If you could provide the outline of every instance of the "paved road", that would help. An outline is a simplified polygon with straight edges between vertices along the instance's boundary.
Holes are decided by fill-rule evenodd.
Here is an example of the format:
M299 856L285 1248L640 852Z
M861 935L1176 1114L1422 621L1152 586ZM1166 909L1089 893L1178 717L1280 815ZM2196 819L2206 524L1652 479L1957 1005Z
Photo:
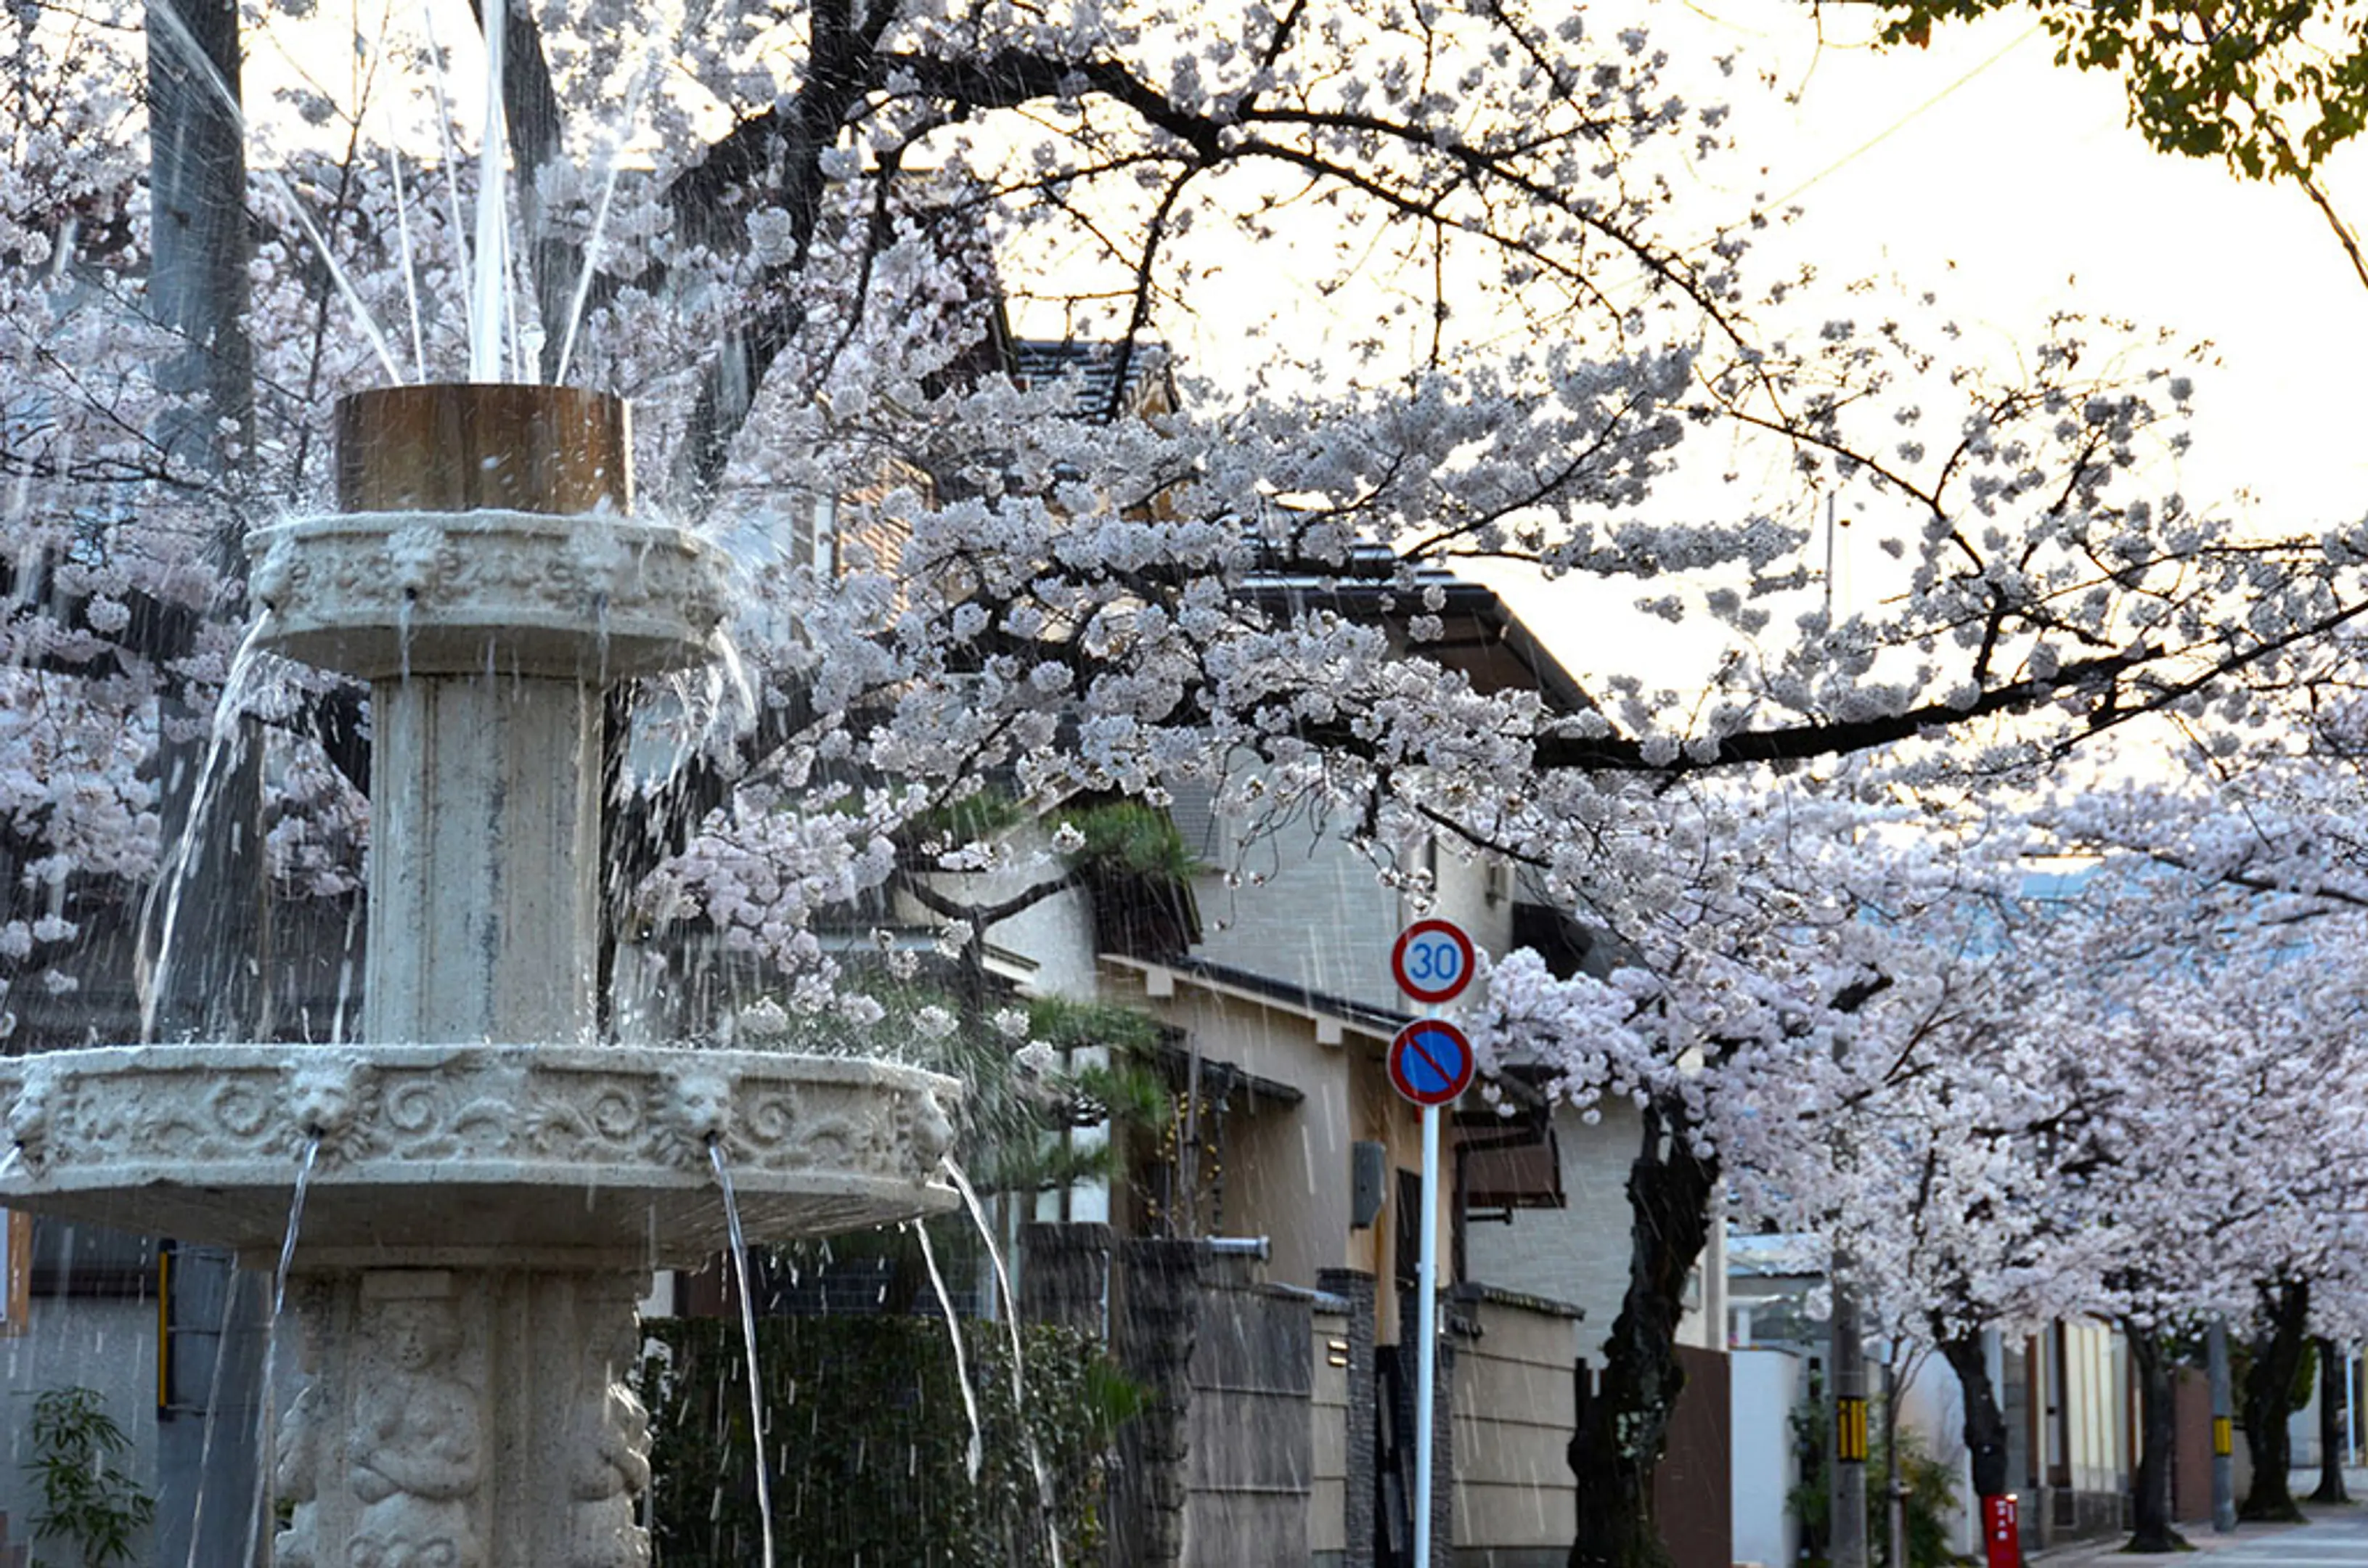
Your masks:
M2212 1552L2212 1568L2235 1568L2237 1564L2273 1565L2277 1568L2368 1568L2368 1517L2358 1507L2328 1511L2306 1526L2256 1535L2243 1529Z
M2215 1536L2207 1525L2189 1524L2181 1528L2200 1555L2210 1554L2210 1568L2368 1568L2368 1507L2320 1509L2311 1524L2299 1527L2243 1526L2234 1535ZM2032 1555L2032 1561L2047 1568L2083 1568L2089 1564L2128 1568L2149 1561L2177 1562L2182 1559L2132 1558L2118 1551L2123 1538Z

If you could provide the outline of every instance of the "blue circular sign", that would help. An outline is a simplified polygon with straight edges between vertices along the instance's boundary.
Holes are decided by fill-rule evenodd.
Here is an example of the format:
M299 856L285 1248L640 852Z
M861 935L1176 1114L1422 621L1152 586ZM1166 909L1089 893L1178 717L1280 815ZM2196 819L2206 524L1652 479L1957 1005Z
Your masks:
M1476 1068L1473 1047L1461 1029L1442 1020L1427 1019L1409 1024L1396 1034L1390 1048L1388 1064L1392 1081L1403 1096L1417 1105L1441 1106L1458 1097L1471 1084Z

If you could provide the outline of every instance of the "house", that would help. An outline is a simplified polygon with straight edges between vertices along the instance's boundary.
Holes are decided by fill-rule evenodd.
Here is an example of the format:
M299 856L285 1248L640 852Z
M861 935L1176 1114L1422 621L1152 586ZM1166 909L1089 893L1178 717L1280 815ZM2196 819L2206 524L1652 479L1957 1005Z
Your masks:
M1423 915L1452 919L1487 951L1526 945L1587 962L1587 937L1530 898L1510 869L1439 839L1398 847L1428 894L1392 892L1345 832L1235 820L1202 788L1178 788L1169 811L1206 868L1195 888L1201 934L1180 951L1104 950L1103 993L1155 1013L1178 1039L1179 1130L1110 1201L1121 1229L1140 1234L1166 1226L1259 1241L1269 1285L1327 1292L1349 1278L1372 1281L1379 1404L1398 1398L1418 1238L1419 1114L1390 1087L1383 1061L1389 1040L1414 1014L1390 976L1390 950L1403 926ZM1627 1282L1631 1240L1625 1180L1642 1130L1633 1116L1589 1127L1512 1078L1500 1085L1509 1114L1471 1105L1452 1117L1438 1248L1449 1293L1452 1403L1452 1538L1457 1550L1503 1563L1563 1562L1575 1530L1576 1483L1566 1460L1581 1364L1597 1361ZM1433 570L1421 579L1446 626L1432 648L1485 690L1531 688L1567 709L1585 698L1532 632L1486 587ZM1295 577L1286 564L1245 592L1281 607L1321 595L1325 607L1405 635L1384 558L1347 577ZM1706 1262L1686 1332L1705 1384L1724 1388L1724 1266L1715 1249ZM1668 1468L1693 1494L1726 1484L1722 1421L1682 1427ZM1700 1536L1671 1542L1684 1563L1729 1563L1724 1512L1682 1509ZM1380 1562L1391 1562L1397 1450L1385 1429L1378 1445ZM1326 1562L1326 1521L1311 1509L1310 1550Z

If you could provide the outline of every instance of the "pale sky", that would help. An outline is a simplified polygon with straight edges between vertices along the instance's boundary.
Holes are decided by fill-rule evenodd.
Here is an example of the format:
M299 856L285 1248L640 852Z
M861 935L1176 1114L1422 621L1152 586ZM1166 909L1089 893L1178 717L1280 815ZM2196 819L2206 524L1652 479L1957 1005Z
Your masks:
M2216 165L2156 153L2127 126L2118 80L2053 65L2051 42L2024 11L1935 34L1932 48L1875 52L1846 42L1820 47L1802 10L1752 0L1713 0L1692 8L1703 26L1782 62L1782 80L1799 85L1799 109L1770 115L1770 190L1801 189L1806 226L1835 269L1850 270L1849 250L1942 293L1944 308L1970 329L1979 323L2000 353L2032 341L2048 311L2069 305L2213 340L2224 363L2198 374L2199 427L2182 483L2199 504L2217 501L2242 486L2282 517L2356 517L2368 504L2368 455L2338 379L2348 346L2368 339L2368 295L2321 219L2297 188L2245 184ZM2368 221L2368 163L2356 149L2331 168L2327 183L2354 222ZM1870 28L1857 6L1828 9L1828 34L1862 39Z
M1965 328L1955 350L2009 367L2039 340L2050 312L2071 309L2212 342L2218 363L2197 368L2193 449L2171 471L2150 474L2156 488L2180 490L2203 511L2232 510L2271 530L2308 531L2368 512L2368 449L2340 378L2351 345L2368 341L2368 295L2321 217L2297 188L2243 183L2219 165L2155 153L2128 127L2118 79L2055 66L2051 42L2026 11L1935 33L1931 48L1873 51L1862 7L1832 6L1819 21L1805 6L1758 0L1652 6L1654 40L1679 60L1743 50L1735 81L1705 80L1702 97L1733 102L1740 149L1703 196L1744 206L1753 194L1794 199L1806 214L1786 236L1762 242L1767 253L1811 256L1829 281L1872 275L1896 279L1891 310L1909 312L1922 290L1938 292L1940 314ZM1673 685L1707 654L1702 629L1629 618L1612 662L1665 661ZM1541 593L1507 585L1523 614L1551 631L1611 607L1611 591L1565 585ZM1863 531L1842 534L1835 578L1841 608L1864 608L1887 567ZM2368 153L2355 149L2327 170L2328 187L2353 222L2368 222ZM1662 486L1656 504L1732 508L1738 497L1681 483ZM1792 107L1743 79L1764 67L1796 96ZM1602 647L1565 649L1582 669Z

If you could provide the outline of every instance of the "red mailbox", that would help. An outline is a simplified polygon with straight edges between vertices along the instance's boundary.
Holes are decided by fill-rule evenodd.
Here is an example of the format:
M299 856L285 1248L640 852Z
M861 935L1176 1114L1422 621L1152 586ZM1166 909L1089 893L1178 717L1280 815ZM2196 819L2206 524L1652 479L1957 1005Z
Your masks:
M2023 1568L2020 1544L2018 1499L2015 1494L1985 1495L1981 1500L1987 1568Z

